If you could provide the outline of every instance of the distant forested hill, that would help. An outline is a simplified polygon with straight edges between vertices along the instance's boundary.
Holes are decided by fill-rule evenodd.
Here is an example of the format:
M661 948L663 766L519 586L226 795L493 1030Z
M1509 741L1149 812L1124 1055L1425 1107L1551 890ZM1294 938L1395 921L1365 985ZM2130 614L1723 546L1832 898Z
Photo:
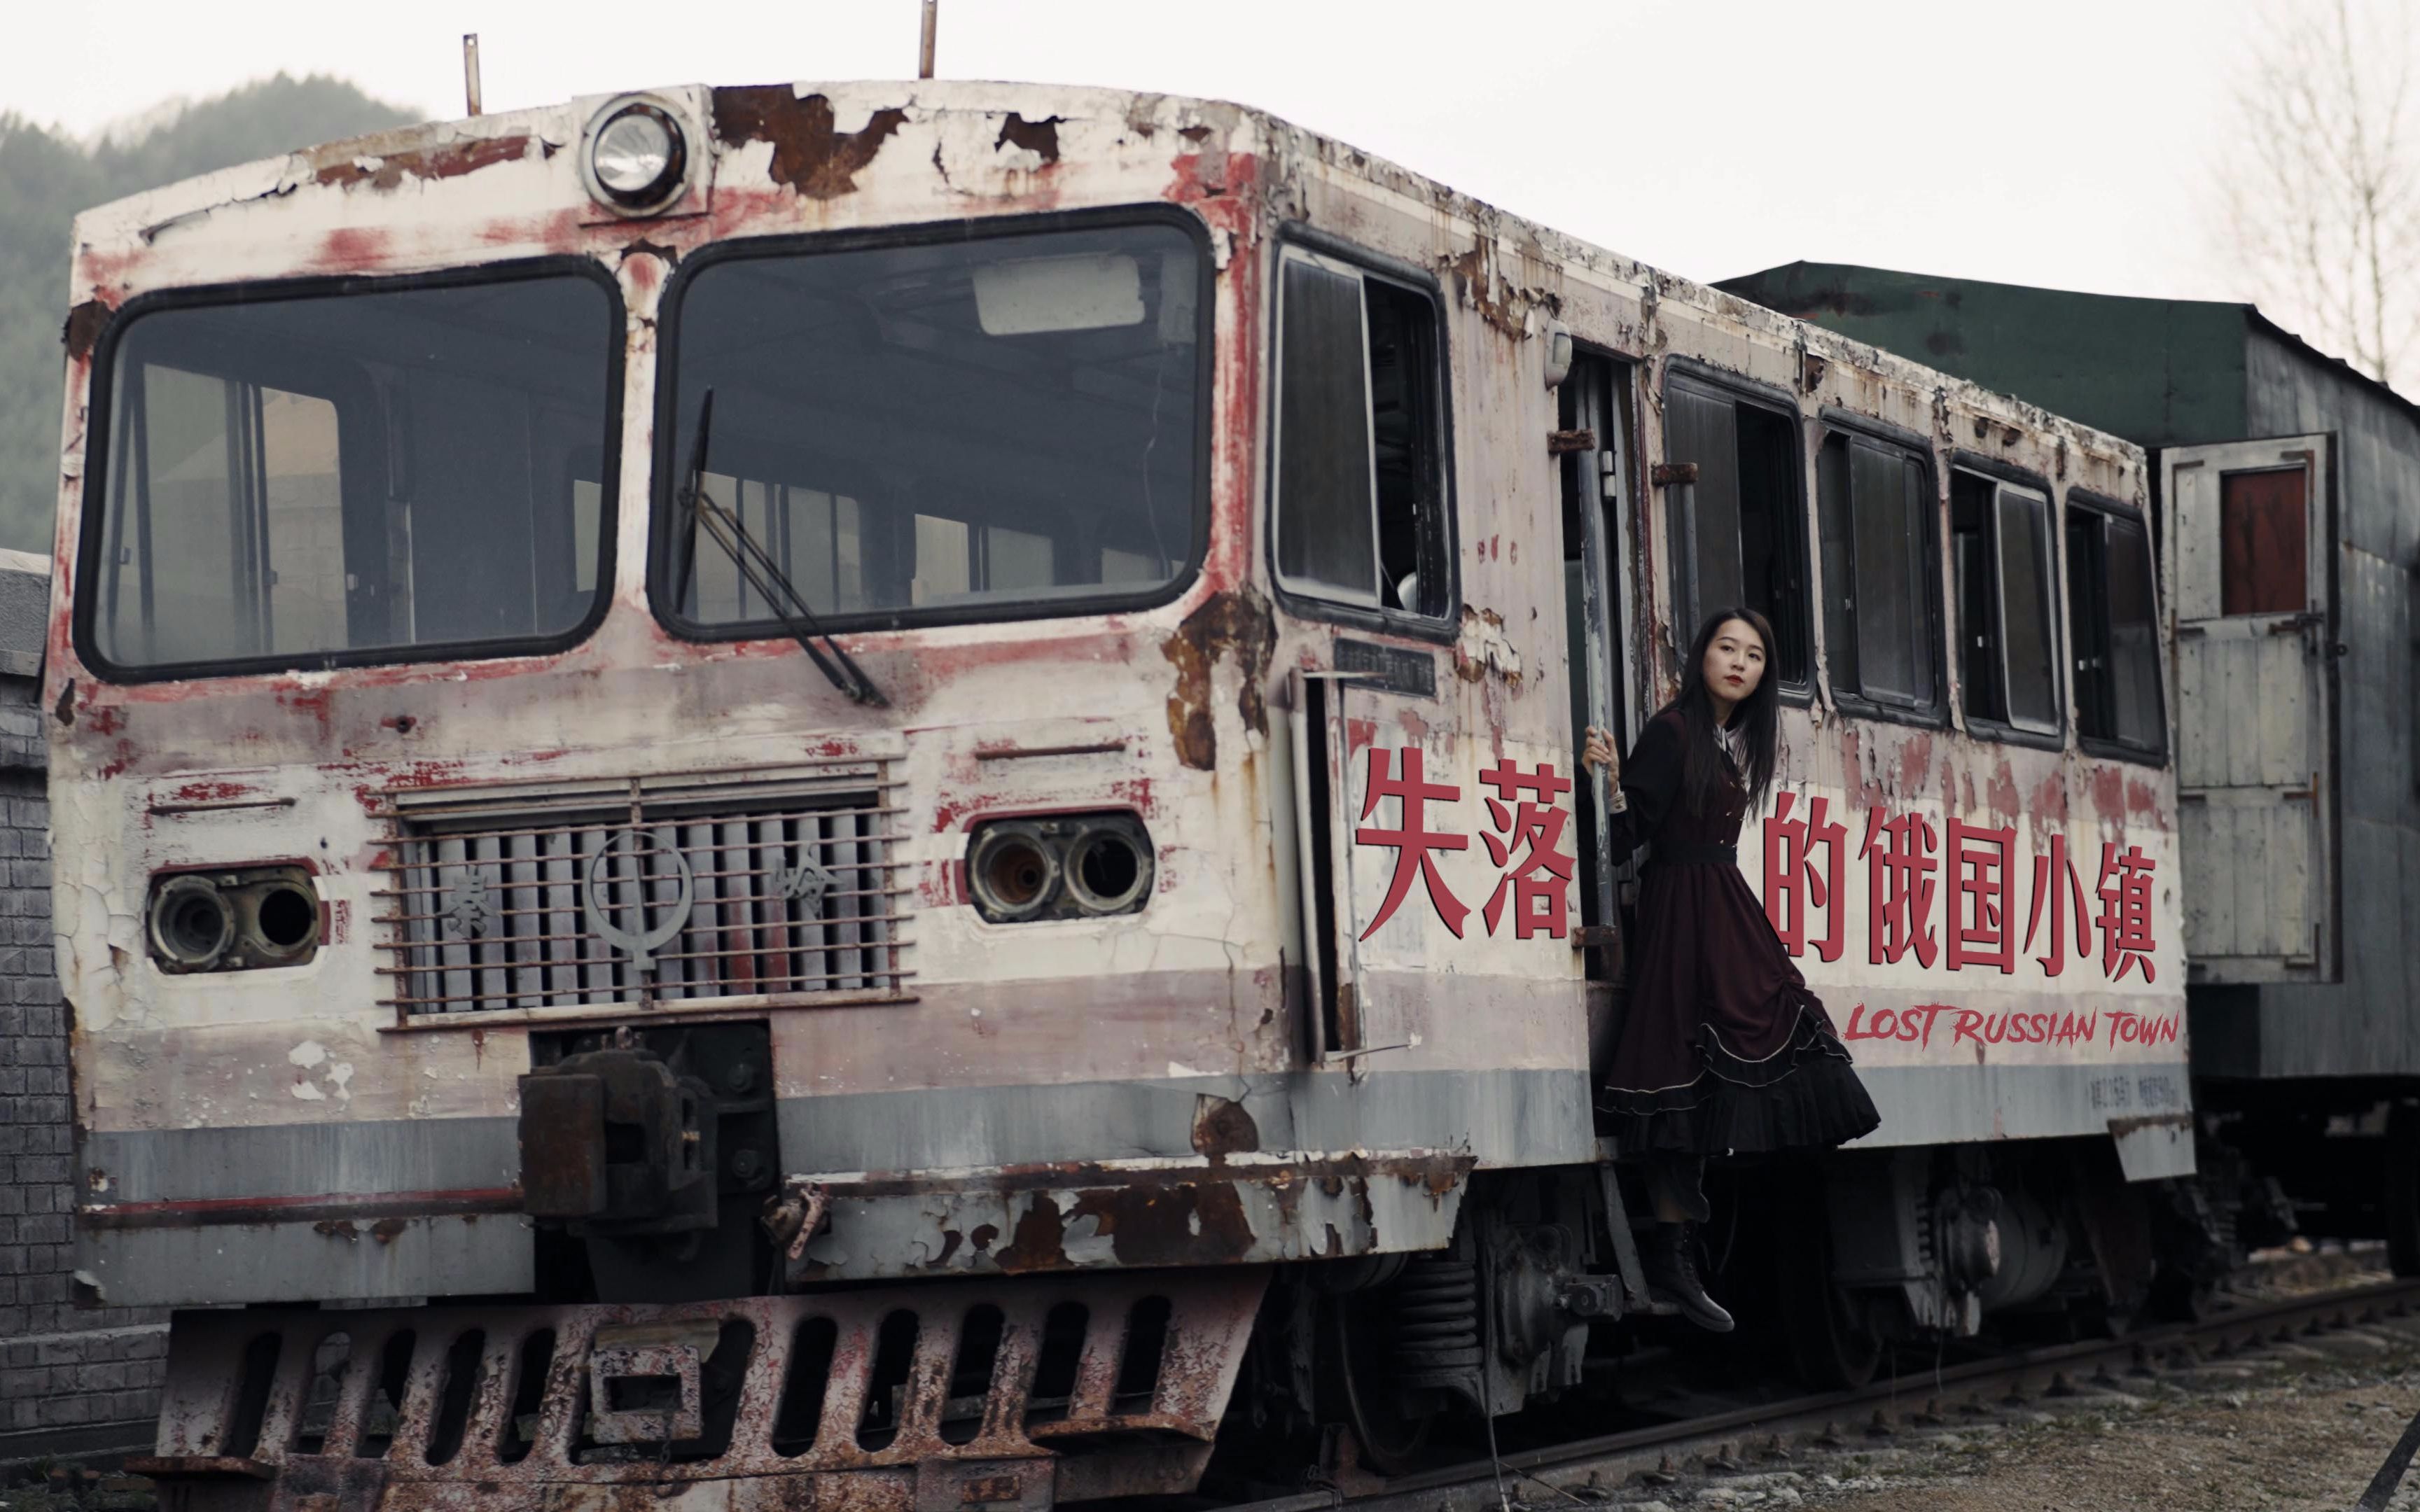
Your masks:
M161 124L91 148L8 114L0 114L0 547L47 553L52 544L63 375L61 332L67 310L70 220L81 209L192 176L306 146L408 123L412 114L371 99L346 82L317 76L297 81L282 74L178 111Z

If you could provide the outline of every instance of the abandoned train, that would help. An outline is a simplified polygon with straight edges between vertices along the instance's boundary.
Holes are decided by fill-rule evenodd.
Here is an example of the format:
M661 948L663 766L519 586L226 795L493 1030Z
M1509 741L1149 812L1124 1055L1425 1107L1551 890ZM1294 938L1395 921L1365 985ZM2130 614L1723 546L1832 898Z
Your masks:
M2148 1195L2192 1169L2172 743L2140 448L1558 234L1251 110L1149 94L936 82L659 90L394 131L225 171L88 212L77 223L54 611L47 654L60 973L72 1010L81 1279L95 1299L179 1310L153 1472L187 1504L590 1505L630 1479L747 1505L1027 1505L1193 1487L1221 1418L1346 1426L1368 1463L1402 1458L1446 1404L1504 1413L1575 1383L1591 1341L1645 1326L1619 1164L1592 1129L1590 1057L1619 1014L1625 874L1600 852L1578 728L1631 732L1668 695L1699 607L1745 601L1777 625L1784 765L1743 864L1852 1047L1885 1120L1859 1148L1735 1186L1728 1206L1794 1261L1773 1319L1811 1378L1858 1380L1886 1344L2068 1307L2127 1312L2181 1258Z

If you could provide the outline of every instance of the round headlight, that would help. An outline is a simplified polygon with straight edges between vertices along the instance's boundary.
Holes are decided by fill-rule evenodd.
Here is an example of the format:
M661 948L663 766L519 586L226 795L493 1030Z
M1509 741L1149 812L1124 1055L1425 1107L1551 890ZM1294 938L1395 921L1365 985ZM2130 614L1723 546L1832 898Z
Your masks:
M651 104L633 102L618 109L594 131L590 144L590 168L598 189L614 204L625 208L649 208L669 198L679 184L685 167L685 145L678 125L666 112Z

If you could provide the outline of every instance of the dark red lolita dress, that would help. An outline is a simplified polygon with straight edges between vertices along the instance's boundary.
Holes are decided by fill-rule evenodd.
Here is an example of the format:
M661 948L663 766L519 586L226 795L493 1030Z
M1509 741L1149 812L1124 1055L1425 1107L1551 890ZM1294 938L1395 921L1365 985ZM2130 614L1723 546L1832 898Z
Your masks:
M1871 1132L1881 1121L1824 1009L1796 969L1736 863L1735 850L1746 805L1745 780L1726 754L1724 781L1707 814L1692 814L1683 792L1685 724L1680 712L1668 709L1648 724L1621 772L1627 810L1608 816L1613 856L1621 862L1652 841L1629 947L1630 990L1599 1108L1623 1156L1701 1157L1831 1147Z

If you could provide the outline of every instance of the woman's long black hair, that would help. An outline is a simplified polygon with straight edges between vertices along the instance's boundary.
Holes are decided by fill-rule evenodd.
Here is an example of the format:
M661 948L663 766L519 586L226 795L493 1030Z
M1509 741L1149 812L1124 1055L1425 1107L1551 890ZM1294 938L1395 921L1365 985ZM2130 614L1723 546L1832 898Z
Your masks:
M1693 814L1703 814L1715 800L1725 765L1715 738L1714 711L1703 671L1706 655L1720 626L1734 620L1748 624L1762 640L1766 664L1755 688L1734 709L1731 725L1745 731L1747 770L1744 773L1750 807L1760 801L1772 782L1777 742L1777 672L1775 663L1775 635L1767 617L1751 609L1739 607L1719 609L1705 620L1696 636L1683 667L1683 689L1668 707L1682 712L1686 729L1682 795Z

